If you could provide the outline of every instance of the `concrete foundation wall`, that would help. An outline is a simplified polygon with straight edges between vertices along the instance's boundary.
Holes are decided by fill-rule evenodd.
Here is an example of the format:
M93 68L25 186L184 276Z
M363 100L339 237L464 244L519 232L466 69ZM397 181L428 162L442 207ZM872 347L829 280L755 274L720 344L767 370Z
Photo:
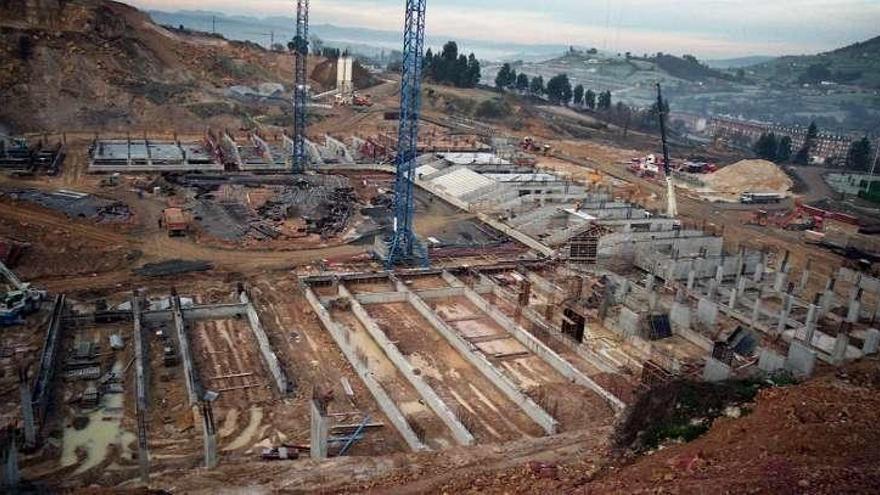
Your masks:
M384 413L404 439L408 446L415 451L431 450L422 443L409 424L401 411L373 376L370 370L358 360L356 352L349 342L344 329L340 328L332 319L328 311L321 305L317 296L311 288L307 287L303 289L307 300L324 327L328 332L373 396Z
M281 395L285 395L288 391L288 382L283 370L282 370L276 354L273 350L255 308L251 302L246 292L240 293L240 300L246 307L246 312L250 327L258 344L261 355L267 367L275 382L277 390Z
M179 347L185 378L186 388L190 406L195 406L200 398L201 390L196 377L196 372L194 362L192 358L191 349L187 334L185 323L182 314L178 297L172 297L172 307L171 311L177 334Z
M474 291L465 286L465 295L469 301L487 314L498 324L507 330L520 343L547 363L563 376L575 382L592 390L599 395L613 408L618 411L625 409L625 404L618 398L604 389L532 335L523 329ZM450 285L457 286L465 285L448 272L444 272L444 278Z
M530 398L523 393L516 385L493 365L484 355L480 354L473 344L469 343L453 329L437 316L434 312L419 296L400 284L399 288L407 293L410 303L467 361L473 365L491 382L514 403L518 405L526 414L549 434L555 434L558 430L558 422Z
M448 406L424 380L421 375L417 375L413 366L399 350L361 305L343 285L338 286L340 296L348 298L351 302L351 309L355 316L372 338L398 370L416 390L418 394L451 431L456 441L462 445L472 445L476 440Z
M362 304L383 304L406 302L406 295L398 292L392 292L390 293L366 293L357 295L356 300Z

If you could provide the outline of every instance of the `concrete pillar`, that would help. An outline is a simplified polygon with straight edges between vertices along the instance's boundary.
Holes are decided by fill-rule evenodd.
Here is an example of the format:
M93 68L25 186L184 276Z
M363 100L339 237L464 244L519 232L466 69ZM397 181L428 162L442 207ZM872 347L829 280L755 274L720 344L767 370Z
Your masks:
M17 493L17 488L21 480L21 476L18 461L18 450L14 436L10 434L10 439L7 446L8 450L6 454L6 461L3 467L3 476L0 482L0 486L10 490L9 493Z
M836 278L831 277L826 284L826 288L822 294L819 304L819 315L821 316L832 310L836 303L834 290L836 282Z
M696 273L693 267L694 266L692 266L688 274L687 283L687 290L691 292L694 288L696 277Z
M746 280L744 276L740 275L737 280L736 291L737 291L737 295L738 297L742 297L744 295L746 287Z
M866 331L865 337L862 349L862 353L865 355L871 355L876 354L880 345L880 330L874 329L873 328Z
M798 294L803 295L806 290L808 286L811 275L811 268L812 260L808 260L804 270L803 270L798 288Z
M708 285L707 298L714 302L718 287L717 279L709 279Z
M719 264L716 268L715 281L718 286L722 284L724 277L724 268L723 263Z
M759 284L763 282L764 268L763 255L761 259L757 264L753 276L753 283Z
M862 292L860 288L856 293L856 296L850 300L846 321L850 323L857 323L859 319L861 307L861 300Z
M204 445L205 468L209 470L215 469L218 463L217 440L216 432L212 408L210 402L202 402L203 435Z
M815 332L819 307L814 303L809 306L805 324L805 332L804 341L807 345L811 345L813 337Z
M776 272L774 281L773 290L776 292L782 292L785 288L787 281L788 274L787 271L787 267L782 267L784 268Z
M654 289L655 281L655 277L653 273L649 273L647 277L646 284L646 289L650 294Z
M760 316L762 299L762 295L759 293L755 301L753 308L752 317L751 321L753 328L757 326Z
M758 365L759 369L767 373L772 373L784 367L785 359L784 357L768 349L761 349L759 356L759 360Z
M329 420L327 416L326 404L322 403L319 398L313 398L310 402L311 423L310 424L310 455L313 460L322 460L327 458L328 452Z
M738 293L738 291L736 287L730 289L730 291L728 305L731 309L735 309L737 301Z
M849 334L845 331L841 331L836 337L831 356L832 364L839 365L845 363L846 353L849 343Z
M19 382L22 418L24 430L25 444L25 448L30 449L36 447L36 430L31 389L27 377L27 371L24 367L19 370Z
M786 329L790 314L793 306L794 298L791 294L787 293L783 295L783 302L777 327L777 333L781 335Z

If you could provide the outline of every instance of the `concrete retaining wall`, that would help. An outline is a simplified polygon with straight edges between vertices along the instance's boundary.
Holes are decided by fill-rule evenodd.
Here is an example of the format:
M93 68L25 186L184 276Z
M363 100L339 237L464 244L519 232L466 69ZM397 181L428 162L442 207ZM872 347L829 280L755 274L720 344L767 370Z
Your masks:
M493 365L485 356L478 352L474 345L468 342L436 315L432 309L417 295L409 290L405 285L399 283L398 288L407 293L409 302L467 361L473 365L490 381L515 404L519 407L548 434L555 434L558 430L558 422L553 418L536 403L522 392L516 385Z
M326 329L369 390L382 410L413 451L420 451L431 450L421 442L394 401L390 398L372 374L357 358L355 351L344 334L345 330L339 327L332 319L328 311L321 305L317 296L311 288L303 288L307 300L324 327Z
M474 437L460 421L448 406L424 380L421 376L416 374L412 365L366 311L352 294L343 285L339 285L339 295L350 299L352 312L392 363L415 389L426 403L451 431L456 441L462 445L472 445L475 441Z
M190 344L188 338L184 321L181 310L179 297L171 296L172 306L171 311L177 333L179 348L184 371L187 394L190 406L195 406L200 398L200 387L197 381L195 366L192 357Z
M247 293L242 291L240 298L242 304L246 306L246 312L250 327L257 341L260 352L267 367L274 379L277 389L280 394L285 395L288 391L288 382L275 353L272 348L255 308L251 302Z
M449 272L444 272L443 277L451 286L464 286L466 298L488 315L497 323L507 330L516 340L543 360L565 377L574 382L593 390L609 403L615 410L619 411L625 408L625 404L617 397L604 389L532 335L517 325L504 314L490 304L481 296L467 287Z

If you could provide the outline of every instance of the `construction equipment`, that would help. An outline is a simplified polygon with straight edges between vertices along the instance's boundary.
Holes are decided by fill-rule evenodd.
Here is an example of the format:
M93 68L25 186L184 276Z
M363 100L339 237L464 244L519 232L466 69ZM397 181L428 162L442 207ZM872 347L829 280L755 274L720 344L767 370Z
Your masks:
M667 187L667 217L674 218L678 216L675 188L672 175L668 147L665 122L666 118L666 112L662 95L660 83L657 83L657 95L658 115L660 126L664 165L664 171Z
M34 289L28 283L24 283L10 270L0 261L0 273L10 287L10 289L4 293L0 293L0 326L5 326L16 325L22 323L22 317L37 310L46 295L45 291Z
M547 156L552 152L552 146L545 144L541 144L536 141L532 138L527 136L521 141L520 146L523 151L542 154L542 155Z
M398 265L419 265L426 266L428 262L427 250L417 240L414 229L414 179L418 149L418 136L421 99L421 82L424 48L426 0L407 0L406 4L403 58L400 91L400 116L398 130L398 146L396 160L396 173L394 193L394 207L393 232L388 246L386 258L386 268L390 269Z
M185 212L180 208L166 208L162 214L161 223L167 232L169 237L185 236L189 228L189 224Z
M305 140L306 126L306 108L308 96L307 64L308 50L308 24L309 0L297 0L297 22L296 35L294 39L295 57L294 114L294 124L292 157L293 171L300 174L306 169L307 157Z

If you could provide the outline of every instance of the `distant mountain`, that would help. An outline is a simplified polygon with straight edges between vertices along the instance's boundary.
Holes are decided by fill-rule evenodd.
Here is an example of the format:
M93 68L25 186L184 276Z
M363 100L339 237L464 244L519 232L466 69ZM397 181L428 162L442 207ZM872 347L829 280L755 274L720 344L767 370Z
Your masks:
M728 59L708 60L704 61L706 65L712 68L721 70L743 68L768 62L774 59L776 57L768 56L748 56L746 57L732 58Z
M266 46L273 40L277 43L285 43L294 37L295 31L295 18L279 16L260 18L250 16L232 15L200 10L188 10L173 12L157 11L147 11L155 23L209 32L213 29L228 39L250 41ZM377 56L383 51L398 50L402 49L402 32L322 24L312 24L309 31L330 46L343 49L348 48L366 56ZM459 45L460 51L473 52L482 60L499 60L538 59L556 55L569 48L565 45L528 45L464 39L443 35L429 35L426 40L427 45L435 49L440 48L446 41L455 40Z
M815 85L820 84L843 84L877 89L880 88L880 36L868 40L850 45L831 51L814 55L780 57L771 61L748 67L749 71L754 75L777 84Z

